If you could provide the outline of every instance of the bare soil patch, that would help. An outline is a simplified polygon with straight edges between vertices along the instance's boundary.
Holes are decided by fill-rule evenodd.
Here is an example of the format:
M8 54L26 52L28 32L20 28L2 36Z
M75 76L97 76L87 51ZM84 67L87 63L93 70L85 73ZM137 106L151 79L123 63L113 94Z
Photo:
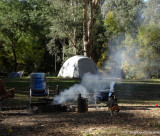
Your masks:
M33 136L33 135L42 136L80 136L103 135L116 135L120 136L121 135L125 136L134 135L160 135L160 108L155 106L151 104L147 105L148 104L120 104L121 110L115 117L111 117L106 107L101 107L97 110L93 107L88 109L88 112L83 113L73 112L55 112L41 113L35 114L31 113L26 109L6 109L0 113L0 135L3 136L11 135L14 136L24 136L28 135Z

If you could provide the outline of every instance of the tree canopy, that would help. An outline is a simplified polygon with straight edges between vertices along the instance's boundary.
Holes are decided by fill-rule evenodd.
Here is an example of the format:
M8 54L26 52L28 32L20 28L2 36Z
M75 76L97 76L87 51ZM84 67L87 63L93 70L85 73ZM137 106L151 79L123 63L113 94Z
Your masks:
M7 72L24 70L27 75L31 72L41 71L55 73L59 70L63 62L68 58L75 55L85 55L93 59L96 63L101 72L114 73L119 70L121 75L125 78L150 78L154 76L158 77L160 67L159 63L160 29L160 15L159 17L160 5L159 0L149 0L145 2L142 0L85 0L52 0L48 1L44 0L11 0L7 1L1 0L0 5L0 71L7 71Z

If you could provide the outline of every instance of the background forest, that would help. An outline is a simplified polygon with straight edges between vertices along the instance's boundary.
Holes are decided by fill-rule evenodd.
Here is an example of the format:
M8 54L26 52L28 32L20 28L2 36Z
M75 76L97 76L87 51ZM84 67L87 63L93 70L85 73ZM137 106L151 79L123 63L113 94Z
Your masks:
M143 0L65 0L0 0L0 72L2 73L6 72L9 73L13 71L24 71L26 75L30 74L32 72L44 72L56 75L64 61L68 58L75 55L84 55L92 58L97 65L101 72L108 74L111 76L116 76L131 79L158 78L160 69L160 0L149 0L144 2Z

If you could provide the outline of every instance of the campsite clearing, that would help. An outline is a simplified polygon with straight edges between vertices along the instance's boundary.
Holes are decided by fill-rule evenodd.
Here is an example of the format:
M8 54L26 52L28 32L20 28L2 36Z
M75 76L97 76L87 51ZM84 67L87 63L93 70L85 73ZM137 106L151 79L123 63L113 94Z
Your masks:
M145 135L145 136L156 135L160 135L160 106L156 107L155 104L160 104L159 98L160 90L159 92L160 84L160 80L136 80L132 81L128 80L118 81L115 90L119 94L117 94L121 110L119 114L113 117L111 117L106 107L98 108L97 111L94 107L90 107L88 112L84 113L72 112L55 112L34 114L27 111L27 105L29 101L29 88L28 90L29 83L29 79L4 79L6 86L10 88L14 86L16 88L16 92L15 99L10 99L4 101L2 106L3 110L0 114L0 128L1 136L11 135L14 136L38 135L49 136L61 136L66 135L81 136L102 135L106 136L107 135L130 136L136 135L140 136ZM67 79L51 78L47 80L51 90L53 96L55 87L56 89L56 83L60 84L62 90L76 83L79 83L79 80Z

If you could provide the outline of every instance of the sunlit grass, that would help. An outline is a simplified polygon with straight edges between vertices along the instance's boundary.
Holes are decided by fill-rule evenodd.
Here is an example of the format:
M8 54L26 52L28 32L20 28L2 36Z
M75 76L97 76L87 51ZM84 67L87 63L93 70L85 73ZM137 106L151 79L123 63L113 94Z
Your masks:
M115 92L116 93L118 98L118 102L121 104L128 104L126 103L133 104L147 104L154 105L158 103L159 105L160 91L160 79L150 79L148 80L118 80L116 81ZM16 101L20 101L20 99L27 102L29 97L29 93L30 79L29 77L24 77L22 78L11 79L5 78L3 80L7 89L14 88L15 88L15 96L14 100ZM58 84L59 86L60 91L62 91L70 87L75 84L79 84L81 80L79 79L64 78L54 77L47 77L47 86L49 86L50 92L50 96L53 97L56 95L56 89Z

